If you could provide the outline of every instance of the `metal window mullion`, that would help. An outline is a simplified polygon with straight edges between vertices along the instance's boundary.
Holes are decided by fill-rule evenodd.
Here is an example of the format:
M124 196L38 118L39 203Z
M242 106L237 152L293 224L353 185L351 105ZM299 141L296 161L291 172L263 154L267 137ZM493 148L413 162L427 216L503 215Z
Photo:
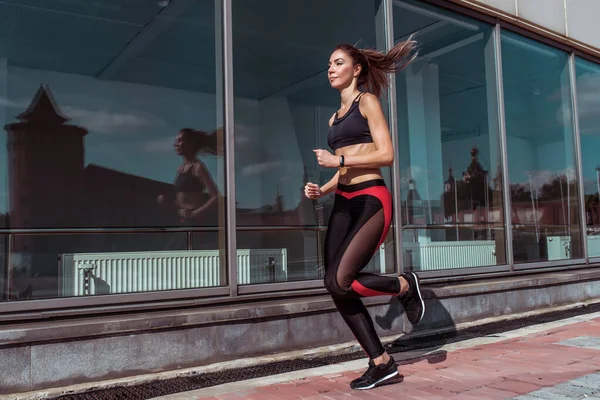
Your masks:
M4 287L3 286L4 295L0 297L0 300L6 301L11 300L10 293L12 278L12 273L11 262L13 242L13 237L10 233L5 240L5 244L6 248L5 250L5 254Z
M236 208L236 183L235 179L234 116L233 68L232 19L232 0L222 0L222 39L223 93L224 124L225 140L225 167L226 189L226 248L228 272L228 282L230 290L230 296L234 297L238 295L237 263Z
M501 36L501 27L499 23L496 23L493 33L494 39L496 66L496 81L497 87L498 117L500 141L500 148L502 164L502 189L504 208L505 230L505 242L507 263L510 267L512 273L514 270L514 258L513 251L512 222L511 213L512 207L510 195L510 186L508 166L507 141L504 100L503 72L502 65Z
M393 147L395 150L395 156L391 168L392 183L391 184L394 213L393 212L394 252L397 269L399 273L404 271L402 241L401 198L400 181L401 175L400 171L399 150L398 124L395 74L390 75L390 85L388 89L388 120ZM386 48L387 52L395 45L394 40L393 13L393 0L384 0L384 5Z
M579 196L579 207L580 217L581 237L583 249L583 254L586 264L589 264L589 259L587 237L587 220L585 210L585 201L583 168L582 163L581 143L577 95L577 84L576 73L575 56L572 51L569 56L569 68L571 91L571 97L574 135L575 155Z

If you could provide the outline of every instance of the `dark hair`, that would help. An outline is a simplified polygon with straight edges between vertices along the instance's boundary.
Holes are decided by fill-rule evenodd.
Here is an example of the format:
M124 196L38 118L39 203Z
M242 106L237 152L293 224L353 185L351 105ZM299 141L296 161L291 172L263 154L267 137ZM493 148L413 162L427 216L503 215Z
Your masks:
M359 49L351 45L347 44L338 45L334 50L343 50L353 61L354 65L360 64L362 68L361 72L358 78L358 87L361 87L379 97L384 90L389 86L389 74L403 69L416 58L417 54L416 49L416 43L410 36L408 40L398 43L387 53L385 53L370 49Z
M195 154L200 153L214 155L219 155L218 148L218 136L221 131L219 129L210 133L202 130L198 130L191 128L183 128L179 130L185 141L191 148Z

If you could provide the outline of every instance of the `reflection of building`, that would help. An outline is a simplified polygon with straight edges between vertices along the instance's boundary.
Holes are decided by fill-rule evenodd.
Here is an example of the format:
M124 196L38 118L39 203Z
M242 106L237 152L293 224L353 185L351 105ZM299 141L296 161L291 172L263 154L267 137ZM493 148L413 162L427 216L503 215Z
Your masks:
M173 192L172 185L166 184L93 165L84 166L84 138L87 133L85 128L67 124L69 119L61 113L48 87L42 84L27 110L17 116L18 122L6 125L7 139L10 204L10 227L18 229L29 228L41 228L103 226L175 225L177 220L173 214L159 207L156 201L157 194ZM89 246L102 238L62 236L36 236L16 235L12 243L12 250L17 256L13 257L14 280L27 279L29 275L38 278L36 289L39 295L52 296L56 286L56 250ZM148 242L148 237L140 237L132 240ZM14 286L21 285L15 281ZM136 245L130 241L128 245Z
M42 84L25 112L17 116L18 122L6 125L8 137L10 204L10 228L23 228L84 227L93 226L116 227L178 226L180 222L175 208L158 204L157 197L162 194L168 199L174 199L174 185L92 164L84 166L85 143L84 136L88 133L85 128L68 124L69 119L62 114L48 87ZM53 295L57 277L55 260L57 249L78 248L102 249L103 238L83 236L77 238L56 236L14 236L12 251L20 255L12 264L18 268L18 276L26 280L29 276L45 277L46 281L36 286L37 294ZM311 202L303 197L298 207L291 210L284 210L284 199L279 186L274 203L258 210L238 210L238 225L301 225L301 216L306 218L308 214L298 212L307 204L312 208ZM240 245L250 248L273 247L291 247L288 254L295 259L304 259L304 248L294 249L289 243L301 242L306 232L298 231L284 234L274 231L240 238ZM163 249L167 246L186 248L182 241L165 243L160 235L149 236L131 236L125 245L129 248L144 248ZM194 243L202 248L217 248L216 233L198 233ZM216 218L211 218L208 223L216 227ZM114 244L109 249L117 250Z
M18 122L7 125L9 180L11 226L15 228L63 226L78 226L80 219L77 212L81 209L81 197L84 179L84 137L88 131L80 127L67 125L68 119L61 114L47 87L41 86L27 110L17 116Z
M84 166L84 136L88 133L84 128L67 124L68 118L62 115L47 86L41 86L28 109L17 117L20 121L6 126L8 138L10 203L11 227L16 228L71 227L96 225L109 226L135 226L160 224L175 225L177 220L158 205L156 201L157 195L174 191L171 185L93 165Z
M85 194L84 203L87 209L85 223L94 226L104 223L114 226L142 226L150 224L165 225L175 225L176 221L174 213L158 206L156 200L157 194L164 194L173 198L173 185L91 164L84 169Z

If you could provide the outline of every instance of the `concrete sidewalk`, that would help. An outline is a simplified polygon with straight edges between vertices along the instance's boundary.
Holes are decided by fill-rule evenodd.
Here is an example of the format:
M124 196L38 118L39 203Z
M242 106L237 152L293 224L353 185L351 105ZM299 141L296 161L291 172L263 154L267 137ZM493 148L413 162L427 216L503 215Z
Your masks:
M309 370L305 370L160 397L161 400L222 400L245 399L264 400L287 399L428 399L469 399L473 400L517 398L523 400L556 399L600 399L600 312L452 344L428 351L409 352L394 354L402 377L396 383L367 391L354 391L349 388L349 382L362 374L366 368L366 359Z

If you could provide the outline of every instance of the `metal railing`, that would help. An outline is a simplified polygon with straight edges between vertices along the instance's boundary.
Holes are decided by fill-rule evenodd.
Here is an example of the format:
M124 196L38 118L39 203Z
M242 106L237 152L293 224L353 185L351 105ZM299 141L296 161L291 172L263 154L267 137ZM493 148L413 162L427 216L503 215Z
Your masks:
M110 235L133 234L170 234L177 233L186 234L187 241L186 246L186 250L193 250L193 235L196 233L215 233L225 229L221 227L141 227L137 228L133 227L121 228L114 227L112 228L40 228L0 229L0 237L6 238L6 250L4 266L4 280L2 300L10 300L11 284L13 280L12 271L12 259L14 238L17 236L56 236L79 235L102 235L106 234ZM237 226L236 232L287 232L310 231L316 232L317 236L317 265L322 265L323 257L321 247L323 240L323 233L328 227L315 225L307 226L281 225L262 226L258 225L254 226Z

